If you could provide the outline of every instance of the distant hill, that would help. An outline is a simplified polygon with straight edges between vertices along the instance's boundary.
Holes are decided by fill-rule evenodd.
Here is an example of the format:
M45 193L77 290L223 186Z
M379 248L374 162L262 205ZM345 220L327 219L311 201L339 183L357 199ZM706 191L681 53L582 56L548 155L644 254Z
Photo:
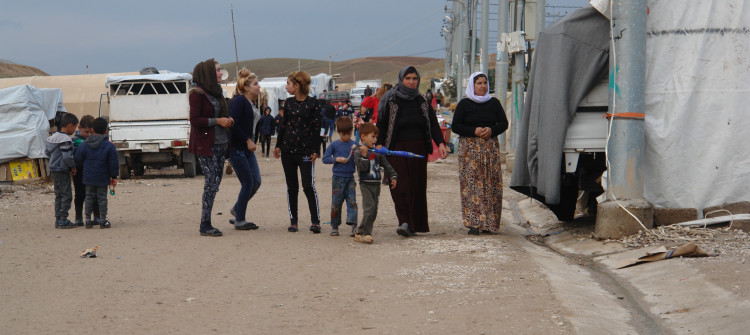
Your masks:
M407 65L414 65L420 72L423 78L422 83L429 83L428 78L433 77L442 77L444 73L444 60L440 58L412 57L366 57L330 63L330 71L341 76L335 81L343 85L352 84L357 80L376 79L381 79L385 82L394 83L401 68ZM256 74L261 80L268 77L285 77L291 72L301 69L313 75L320 73L329 73L329 62L322 60L279 58L266 58L268 59L247 60L239 62L239 68L246 67ZM222 64L223 68L229 72L229 81L235 81L236 66L234 62Z
M5 61L0 61L0 78L13 78L17 77L38 76L50 76L47 73L37 68L29 66L3 62Z

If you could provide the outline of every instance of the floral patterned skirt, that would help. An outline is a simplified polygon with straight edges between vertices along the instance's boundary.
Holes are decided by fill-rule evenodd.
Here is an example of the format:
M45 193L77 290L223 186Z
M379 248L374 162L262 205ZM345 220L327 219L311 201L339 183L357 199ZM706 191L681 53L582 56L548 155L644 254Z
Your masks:
M502 175L501 162L498 139L494 137L487 139L476 137L460 137L458 150L459 168L459 175L461 195L463 226L489 231L497 231L501 225L502 203Z

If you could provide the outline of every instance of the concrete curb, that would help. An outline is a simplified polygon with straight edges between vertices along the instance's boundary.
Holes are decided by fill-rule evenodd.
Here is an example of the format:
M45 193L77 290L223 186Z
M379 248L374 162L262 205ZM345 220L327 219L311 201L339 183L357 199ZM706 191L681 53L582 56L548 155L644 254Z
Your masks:
M654 327L664 327L667 332L678 334L743 334L748 332L747 315L750 315L750 302L710 281L695 266L683 259L673 259L638 265L622 269L615 269L616 265L623 260L637 258L645 254L650 248L631 250L618 243L607 243L588 238L577 238L557 223L558 231L554 230L549 218L550 211L527 200L522 200L517 203L509 202L510 207L520 219L516 224L526 228L528 232L535 232L543 237L544 244L558 253L571 258L582 258L590 260L592 268L610 277L629 292L632 297L638 300L637 304L650 315L655 322ZM656 334L663 330L652 329Z

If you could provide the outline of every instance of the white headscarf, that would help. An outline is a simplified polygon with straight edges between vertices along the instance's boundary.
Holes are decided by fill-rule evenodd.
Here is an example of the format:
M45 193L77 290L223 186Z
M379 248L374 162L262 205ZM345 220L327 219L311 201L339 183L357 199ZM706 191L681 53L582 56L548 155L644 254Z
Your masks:
M483 75L487 77L485 73L479 72L474 72L469 78L466 87L465 96L476 103L483 103L488 101L493 97L489 93L489 88L486 94L482 96L476 96L474 92L474 80L477 75Z

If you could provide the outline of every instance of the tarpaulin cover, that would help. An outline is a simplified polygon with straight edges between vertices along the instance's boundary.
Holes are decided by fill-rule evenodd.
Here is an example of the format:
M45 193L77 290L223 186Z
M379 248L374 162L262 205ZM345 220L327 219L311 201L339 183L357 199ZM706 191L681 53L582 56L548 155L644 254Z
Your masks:
M0 163L24 157L35 158L45 158L46 139L49 135L49 120L54 119L57 111L65 111L62 102L62 90L51 88L40 89L30 85L21 85L0 90Z
M646 148L644 160L645 178L645 197L657 207L702 209L711 206L750 200L750 151L747 146L750 139L750 61L750 1L734 0L695 0L691 1L648 1L649 13L647 24L645 108Z
M109 76L106 81L106 85L109 85L115 83L134 81L173 81L188 80L192 80L192 76L187 73L166 73L162 74L135 75L117 76Z

